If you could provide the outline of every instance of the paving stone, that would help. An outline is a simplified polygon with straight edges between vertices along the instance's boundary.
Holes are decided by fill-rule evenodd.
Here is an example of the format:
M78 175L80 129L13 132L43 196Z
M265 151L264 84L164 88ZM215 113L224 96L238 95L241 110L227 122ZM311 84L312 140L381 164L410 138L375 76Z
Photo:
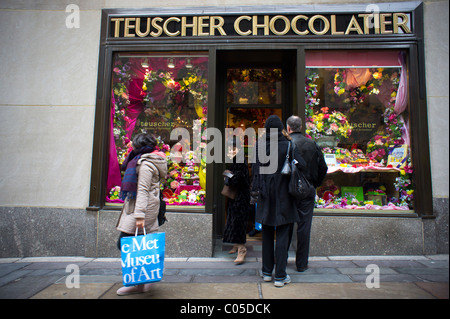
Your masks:
M422 280L416 276L408 274L397 274L393 275L387 274L383 274L385 275L380 275L380 283L387 282L416 282L420 280ZM349 274L349 276L353 282L361 282L365 283L367 279L367 275L366 275Z
M428 260L424 261L417 261L427 267L432 268L444 268L449 269L449 261L447 260Z
M148 293L131 295L129 296L117 296L116 290L120 288L122 284L116 284L101 297L103 299L259 299L259 291L257 283L175 283L156 283Z
M416 268L424 268L425 266L419 262L418 261L410 260L353 260L353 264L354 263L359 267L366 267L370 264L374 264L380 267L388 267L395 268L400 267L407 268L405 267Z
M179 275L205 276L247 276L256 275L256 270L254 269L180 269L179 271Z
M449 284L447 283L443 283L423 282L416 282L416 285L428 292L432 294L434 296L439 299L449 299Z
M263 299L433 299L434 296L412 283L386 283L377 288L368 289L365 284L359 283L315 283L317 284L308 283L288 284L281 288L274 287L273 283L262 283L261 287Z
M422 268L395 268L396 271L400 273L410 274L417 275L447 275L448 278L448 269L430 268L424 267Z
M371 272L366 272L366 268L337 268L338 271L343 274L350 275L360 275L364 274L367 276L373 272L369 271ZM397 274L399 273L390 268L388 268L380 267L379 270L380 275L383 274Z
M346 282L352 282L352 280L348 277L350 276L339 274L301 274L299 275L290 275L292 282L297 283L328 283L341 282L339 283Z
M36 294L40 291L55 283L61 276L29 276L15 280L4 286L0 287L0 299L27 299Z
M196 276L194 277L192 282L197 283L233 283L258 282L262 282L262 278L259 276L248 276L244 275L244 276L240 275L242 276Z
M35 295L30 299L96 299L100 297L115 285L114 283L80 283L80 288L67 288L65 284L54 284Z
M308 262L308 267L311 268L339 268L337 267L345 268L358 267L356 264L349 260L347 261L333 261L329 260L331 261L314 261Z
M4 263L0 263L0 277L4 276L14 271L25 268L27 266L31 264L27 263L9 263L11 264Z

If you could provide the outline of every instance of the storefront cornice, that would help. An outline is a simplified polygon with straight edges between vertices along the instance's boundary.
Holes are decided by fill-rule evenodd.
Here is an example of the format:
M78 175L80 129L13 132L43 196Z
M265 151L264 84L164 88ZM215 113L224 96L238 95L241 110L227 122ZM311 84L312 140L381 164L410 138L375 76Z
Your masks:
M154 42L159 41L176 42L179 38L197 42L224 41L236 41L236 37L245 41L252 41L260 38L264 40L276 40L305 42L314 40L321 41L336 41L366 38L377 38L384 39L391 36L397 39L413 37L420 33L420 26L416 25L415 11L421 10L422 2L397 2L395 3L285 6L265 6L255 7L251 6L233 7L209 7L165 9L158 8L148 9L103 9L102 18L105 27L102 31L102 44L117 40Z

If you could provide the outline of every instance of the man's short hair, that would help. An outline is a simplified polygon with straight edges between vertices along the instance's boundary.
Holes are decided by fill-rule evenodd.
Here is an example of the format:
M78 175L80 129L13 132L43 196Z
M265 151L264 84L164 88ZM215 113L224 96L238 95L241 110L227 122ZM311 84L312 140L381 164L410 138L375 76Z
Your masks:
M302 121L300 117L293 115L288 118L286 123L290 128L293 132L300 132L302 128Z

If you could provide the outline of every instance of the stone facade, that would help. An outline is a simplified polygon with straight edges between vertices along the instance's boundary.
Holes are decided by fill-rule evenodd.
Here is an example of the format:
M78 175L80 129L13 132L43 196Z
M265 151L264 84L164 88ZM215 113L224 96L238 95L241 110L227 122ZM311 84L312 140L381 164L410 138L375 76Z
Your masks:
M180 1L172 0L159 3L137 0L125 2L114 0L17 1L7 0L0 3L0 59L2 66L0 77L0 160L3 164L0 169L0 257L75 255L80 256L117 256L114 245L117 235L114 227L118 211L85 211L88 205L92 154L101 18L101 9L107 8L182 7L209 6L256 6L267 5L265 1L255 0ZM316 216L313 223L312 255L360 254L399 254L448 253L449 139L449 84L448 71L449 51L448 25L449 0L424 2L425 62L431 164L435 219L405 218L381 218ZM168 233L168 255L173 256L211 256L213 247L213 214L170 213L168 224L162 228ZM369 1L343 0L326 1L271 0L270 10L282 5L327 4L336 9L343 3L373 3ZM80 28L68 28L66 7L71 3L80 7Z

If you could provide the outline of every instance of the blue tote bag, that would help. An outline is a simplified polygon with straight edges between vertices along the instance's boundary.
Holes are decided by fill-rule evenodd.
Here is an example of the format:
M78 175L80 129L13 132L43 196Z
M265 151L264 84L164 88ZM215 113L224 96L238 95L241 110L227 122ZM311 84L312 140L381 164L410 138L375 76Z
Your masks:
M144 235L137 236L137 229L135 236L125 237L121 237L121 256L122 272L123 286L131 286L161 281L163 276L165 247L165 233L156 233L146 234L144 228Z

